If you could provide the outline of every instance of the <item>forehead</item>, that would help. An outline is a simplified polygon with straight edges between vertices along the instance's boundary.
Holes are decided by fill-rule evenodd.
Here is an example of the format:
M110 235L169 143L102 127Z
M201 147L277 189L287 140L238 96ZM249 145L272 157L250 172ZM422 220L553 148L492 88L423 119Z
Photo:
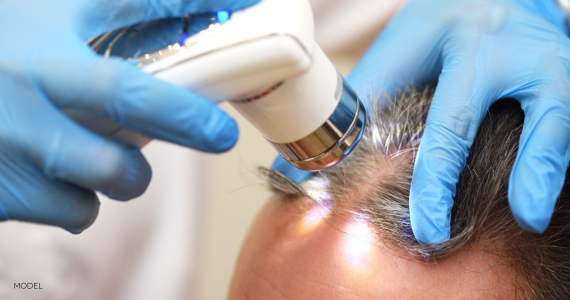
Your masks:
M270 201L258 215L243 246L236 268L230 291L230 299L416 299L462 299L512 299L513 292L510 282L511 274L508 268L502 267L494 255L474 247L436 264L429 264L413 259L403 250L375 233L366 221L345 210L333 209L317 205L307 199L299 199L290 202Z

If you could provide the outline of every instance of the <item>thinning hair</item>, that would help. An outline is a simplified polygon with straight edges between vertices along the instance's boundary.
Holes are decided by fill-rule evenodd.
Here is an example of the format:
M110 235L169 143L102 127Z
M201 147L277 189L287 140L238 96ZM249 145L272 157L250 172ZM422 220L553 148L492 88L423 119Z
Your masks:
M277 172L262 168L261 172L266 176L271 187L282 201L293 201L301 196L331 207L351 207L351 211L367 219L379 236L406 250L413 257L430 262L437 262L453 255L470 244L483 244L515 271L517 277L513 280L517 293L517 298L532 299L570 299L570 195L566 181L550 225L544 234L538 235L526 232L517 225L510 211L507 198L509 177L516 155L525 115L516 100L501 100L491 107L479 129L459 181L451 215L451 238L442 244L426 245L417 242L411 229L409 214L409 192L416 152L421 139L434 89L430 87L423 90L406 90L396 97L375 97L368 115L368 125L360 143L349 157L334 167L317 173L301 185L295 184Z

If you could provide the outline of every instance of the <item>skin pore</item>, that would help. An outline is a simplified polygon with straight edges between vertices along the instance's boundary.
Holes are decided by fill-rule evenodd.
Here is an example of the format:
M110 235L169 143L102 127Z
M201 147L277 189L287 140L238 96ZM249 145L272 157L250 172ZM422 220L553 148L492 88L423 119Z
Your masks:
M230 288L229 299L515 299L516 293L512 283L513 271L488 249L489 245L468 245L451 257L437 262L426 262L410 256L405 250L382 238L381 234L371 228L367 221L358 219L348 205L345 209L338 207L331 209L308 198L298 198L293 200L271 199L257 216L242 248Z

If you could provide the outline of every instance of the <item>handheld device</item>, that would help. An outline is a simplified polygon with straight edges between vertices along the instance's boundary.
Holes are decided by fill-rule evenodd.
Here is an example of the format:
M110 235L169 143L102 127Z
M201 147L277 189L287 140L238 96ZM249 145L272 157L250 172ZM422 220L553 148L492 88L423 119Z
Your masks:
M284 158L297 168L309 171L321 170L334 165L349 155L361 138L366 120L366 112L358 97L315 42L313 14L308 0L264 0L250 8L231 13L223 11L216 12L209 27L191 36L187 35L191 16L185 17L179 42L150 53L138 53L128 58L145 72L152 74L157 78L186 88L214 102L227 101L250 122L254 125ZM91 117L75 117L79 122L96 131L127 143L141 147L148 143L149 139L109 121L96 120ZM88 43L99 54L110 56L113 48L124 42L127 29L121 29L92 39Z

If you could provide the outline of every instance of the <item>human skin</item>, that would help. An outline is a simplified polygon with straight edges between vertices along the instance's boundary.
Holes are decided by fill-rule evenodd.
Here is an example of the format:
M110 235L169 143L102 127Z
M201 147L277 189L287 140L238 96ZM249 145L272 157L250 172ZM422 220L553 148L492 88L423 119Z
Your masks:
M364 220L359 220L356 214L338 207L332 210L307 199L297 199L285 202L273 198L265 206L256 218L242 247L230 288L229 299L466 299L516 299L516 291L513 287L514 272L491 251L491 247L498 247L496 242L491 245L473 244L445 260L429 263L411 256L404 250L385 239Z

